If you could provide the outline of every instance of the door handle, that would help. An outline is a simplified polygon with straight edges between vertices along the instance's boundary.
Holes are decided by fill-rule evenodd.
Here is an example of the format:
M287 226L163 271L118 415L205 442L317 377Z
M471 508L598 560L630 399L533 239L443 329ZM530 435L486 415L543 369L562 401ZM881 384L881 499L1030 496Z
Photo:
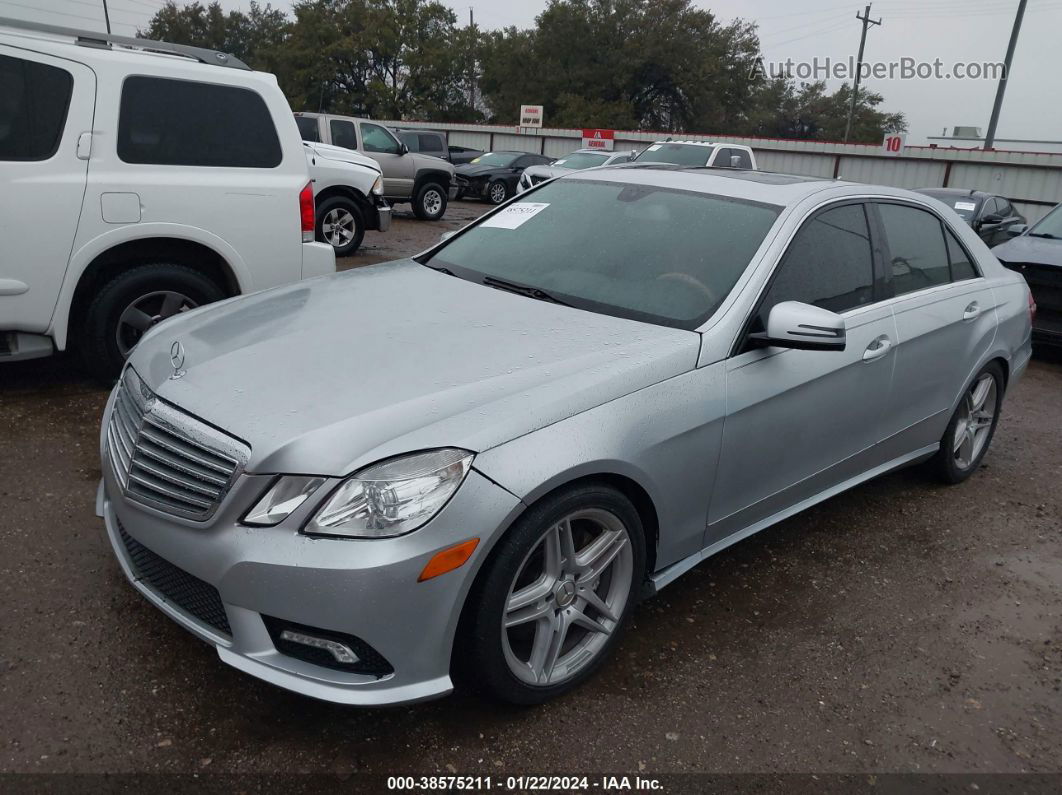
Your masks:
M862 358L864 362L874 361L885 356L892 347L892 342L887 336L881 335L872 341L865 350Z
M87 160L91 158L92 140L92 132L82 132L78 139L76 149L76 157L81 160Z
M974 301L965 308L963 315L963 320L966 321L972 320L979 316L981 311L978 301Z

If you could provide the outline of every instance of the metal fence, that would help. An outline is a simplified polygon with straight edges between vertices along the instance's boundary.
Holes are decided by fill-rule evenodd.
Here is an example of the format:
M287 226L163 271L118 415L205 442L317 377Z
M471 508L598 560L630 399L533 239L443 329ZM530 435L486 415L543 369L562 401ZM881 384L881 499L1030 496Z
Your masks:
M1062 201L1062 154L1010 151L989 151L935 147L906 147L902 155L884 155L880 146L740 137L624 131L615 131L615 148L641 150L652 142L670 136L679 139L745 144L754 149L760 167L766 170L910 188L939 187L977 189L1005 196L1033 223L1045 215L1054 205ZM581 130L557 128L519 129L510 126L384 121L389 125L437 130L446 134L450 144L488 150L513 150L535 152L556 158L581 146Z

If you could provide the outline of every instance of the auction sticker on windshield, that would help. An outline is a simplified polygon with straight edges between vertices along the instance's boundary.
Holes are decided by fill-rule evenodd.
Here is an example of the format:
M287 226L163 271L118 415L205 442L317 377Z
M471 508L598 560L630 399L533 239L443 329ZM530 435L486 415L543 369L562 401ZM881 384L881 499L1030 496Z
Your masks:
M954 204L955 209L963 211L974 211L976 208L976 203L959 201Z
M482 227L487 227L507 229L516 229L549 206L549 203L533 202L521 202L510 205L503 210L492 216L481 224Z

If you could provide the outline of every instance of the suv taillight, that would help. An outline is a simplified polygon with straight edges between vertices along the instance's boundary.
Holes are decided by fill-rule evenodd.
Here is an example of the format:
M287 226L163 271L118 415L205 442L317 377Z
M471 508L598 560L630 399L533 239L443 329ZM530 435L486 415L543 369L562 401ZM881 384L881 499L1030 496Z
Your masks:
M302 238L302 242L313 242L315 234L315 210L312 180L304 187L300 193L299 198Z
M1035 319L1037 308L1034 298L1030 289L1028 293L1028 306L1030 318L1030 321L1036 320Z

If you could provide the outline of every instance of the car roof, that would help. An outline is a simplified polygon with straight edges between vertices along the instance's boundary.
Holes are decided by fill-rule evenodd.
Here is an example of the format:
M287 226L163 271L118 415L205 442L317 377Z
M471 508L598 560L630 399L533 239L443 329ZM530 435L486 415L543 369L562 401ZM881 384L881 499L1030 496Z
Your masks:
M937 188L922 188L914 189L918 192L933 196L984 198L988 196L993 196L996 194L990 194L986 192L974 189L946 188Z
M565 180L592 180L660 187L718 195L782 206L791 206L814 194L827 194L822 198L866 195L927 201L926 197L905 189L773 172L723 168L678 166L669 164L649 164L636 162L587 171L575 171L559 178Z

